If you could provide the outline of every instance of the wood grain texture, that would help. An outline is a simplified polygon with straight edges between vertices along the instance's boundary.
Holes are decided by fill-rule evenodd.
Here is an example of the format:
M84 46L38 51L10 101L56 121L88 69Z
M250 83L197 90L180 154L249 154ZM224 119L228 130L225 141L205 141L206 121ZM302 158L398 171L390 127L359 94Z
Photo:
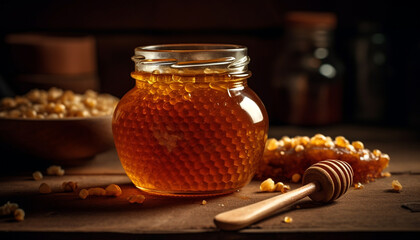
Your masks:
M365 185L363 189L350 188L347 193L331 204L318 204L308 198L301 199L290 207L279 210L273 216L253 224L247 228L237 231L221 231L213 224L213 219L217 214L261 201L276 195L276 193L262 193L258 191L261 181L255 180L237 192L228 195L211 198L188 199L166 198L147 198L143 205L132 205L125 199L130 195L140 193L125 175L114 149L98 155L88 165L75 168L65 168L67 174L62 177L47 176L44 180L59 190L63 181L77 181L81 188L103 186L113 183L119 184L123 190L123 195L112 198L90 198L82 201L75 193L54 192L46 195L39 194L38 189L40 182L32 180L30 171L13 174L7 169L8 175L0 177L0 204L10 201L18 203L27 215L24 222L15 222L11 216L3 216L0 220L0 235L2 239L120 239L124 240L133 239L255 239L331 239L335 238L350 239L412 239L420 234L420 215L401 207L402 203L418 202L420 198L420 166L418 162L420 154L419 141L406 141L406 135L363 127L334 126L324 130L330 135L353 135L352 139L361 139L359 135L363 133L370 138L368 146L379 147L393 157L389 169L392 174L391 178L382 178ZM308 135L316 133L303 131L321 131L317 129L301 129L281 127L278 132L284 135ZM394 178L403 183L404 189L399 193L388 191ZM290 225L281 221L286 216L292 217L293 221ZM269 127L271 135L275 135L276 128ZM299 188L299 184L291 183L291 189ZM32 171L44 169L35 166ZM389 142L382 140L388 135ZM202 200L206 200L208 204L202 205Z
M265 218L271 215L276 211L289 205L307 196L310 196L312 200L322 202L329 202L333 201L345 193L350 186L353 176L351 168L348 163L336 160L326 160L315 164L308 168L304 175L303 182L305 185L297 189L260 202L219 214L214 219L215 225L224 230L237 230L247 226L257 221Z
M0 201L3 205L6 201L16 202L27 214L24 222L14 222L12 216L3 216L0 220L0 235L5 239L94 239L239 239L306 239L310 238L325 239L345 236L344 239L374 239L379 236L385 236L389 240L391 235L398 233L399 239L406 233L420 232L419 226L420 216L401 207L401 203L418 201L420 197L420 174L397 174L391 178L384 178L365 185L364 189L356 190L352 188L334 204L318 204L307 198L302 199L291 206L280 210L270 217L239 231L220 231L213 223L213 217L222 212L252 204L277 195L277 193L262 193L258 191L261 181L253 181L238 192L228 195L210 198L187 199L175 198L162 198L147 196L143 205L131 204L127 201L127 197L133 194L142 194L123 173L116 152L112 150L98 155L96 160L86 167L66 168L66 175L61 177L46 176L43 182L47 182L53 189L53 193L45 195L38 192L39 182L31 178L31 171L16 176L0 177ZM120 185L124 194L117 197L94 197L83 200L78 197L77 193L62 192L61 185L63 181L77 181L80 188L104 186L113 183ZM399 193L387 192L394 177L404 185L404 190ZM287 215L294 219L290 225L281 221ZM298 188L299 184L291 183L292 190ZM404 161L397 154L394 159ZM120 169L121 174L116 174L115 169ZM208 204L202 205L202 200L206 200ZM33 170L44 170L39 167Z

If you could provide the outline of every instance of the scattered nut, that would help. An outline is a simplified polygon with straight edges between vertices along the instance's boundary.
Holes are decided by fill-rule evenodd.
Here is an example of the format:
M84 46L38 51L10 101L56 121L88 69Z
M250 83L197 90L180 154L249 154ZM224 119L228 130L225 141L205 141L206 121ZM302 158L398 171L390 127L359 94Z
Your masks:
M64 169L61 168L61 166L51 165L53 166L48 167L46 171L48 175L50 175L63 176L65 172Z
M86 199L89 195L89 193L87 189L82 189L79 193L79 197L82 199Z
M2 206L0 206L0 216L10 215L12 213L17 209L19 208L18 204L14 203L10 203L9 201Z
M287 216L285 216L283 220L284 223L292 223L293 221L293 219L291 217Z
M38 181L39 180L43 179L43 176L41 172L39 171L35 171L32 175L34 180Z
M206 205L207 203L207 201L206 200L202 200L201 205Z
M391 184L392 186L393 191L398 192L400 192L402 189L403 188L401 184L398 180L393 180Z
M357 189L363 189L364 187L364 185L363 184L359 182L360 183L354 184L354 188Z
M291 189L289 185L286 185L281 182L279 182L275 184L273 180L270 178L268 178L260 184L260 191L265 192L280 192L284 193Z
M24 210L19 208L15 210L14 213L14 217L16 221L23 221L25 217L25 212L23 211Z
M290 186L288 185L283 184L285 183L279 182L277 184L276 182L275 189L274 191L279 192L285 193L290 190Z
M98 187L93 187L95 188L89 188L88 191L89 195L94 196L105 196L106 194L106 190L102 188Z
M52 192L51 187L46 183L41 183L39 187L39 192L43 194L47 194Z
M288 191L292 188L288 185L284 185L282 190L280 191L283 193L289 192Z
M145 200L145 196L140 194L136 195L133 195L128 197L127 200L131 203L135 203L142 204Z
M105 188L106 194L108 196L120 196L122 194L122 190L121 189L118 185L114 184L111 184Z
M275 191L276 188L275 185L274 181L270 178L267 179L260 184L260 190L263 192L271 192Z
M283 189L285 185L281 182L279 182L275 184L275 188L274 191L279 192L281 192Z
M110 185L106 187L106 189L99 187L95 187L87 189L84 189L80 190L79 195L80 198L85 199L89 196L119 196L122 194L122 190L121 189L118 185L114 184L110 184ZM76 182L76 186L77 188L77 184Z

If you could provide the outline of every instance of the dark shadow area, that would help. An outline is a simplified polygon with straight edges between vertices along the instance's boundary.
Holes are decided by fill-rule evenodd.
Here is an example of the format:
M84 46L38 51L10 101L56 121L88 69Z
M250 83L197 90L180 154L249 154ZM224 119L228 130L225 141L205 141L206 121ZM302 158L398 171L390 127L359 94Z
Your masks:
M36 33L67 37L91 36L95 39L91 72L98 77L98 90L121 97L135 84L129 75L134 66L130 59L136 46L166 43L204 42L240 44L248 46L251 60L249 68L254 74L248 83L264 102L269 114L271 125L296 125L283 117L293 110L288 104L288 100L281 100L280 96L288 96L276 88L282 80L278 78L279 60L285 53L288 28L286 19L287 13L294 11L329 12L336 16L336 25L332 32L330 51L334 52L340 65L342 88L335 93L343 92L335 100L340 110L335 121L327 121L321 125L328 125L340 123L361 124L374 126L403 127L418 131L420 124L420 98L416 93L419 88L418 78L420 62L417 58L420 54L419 17L412 3L405 4L393 1L315 1L303 0L291 2L266 0L260 1L241 1L241 5L234 1L215 1L211 3L187 0L177 1L139 1L129 0L122 3L109 0L103 1L84 1L60 2L48 0L36 1L2 1L0 8L0 52L3 57L0 61L1 92L0 96L4 96L23 93L18 76L29 77L33 74L39 74L19 64L21 57L11 43L6 40L9 35L25 33ZM64 74L53 74L52 77L57 79L56 84L63 81ZM316 100L316 95L308 95L310 103ZM310 122L303 124L312 127L321 127ZM35 55L29 55L33 57L32 65L37 63ZM84 82L97 81L86 77Z

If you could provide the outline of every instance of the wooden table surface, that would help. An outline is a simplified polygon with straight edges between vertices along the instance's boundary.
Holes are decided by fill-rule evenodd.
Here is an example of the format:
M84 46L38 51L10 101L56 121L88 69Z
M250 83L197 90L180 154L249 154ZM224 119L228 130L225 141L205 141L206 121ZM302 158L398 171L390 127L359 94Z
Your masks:
M259 181L254 181L239 191L228 195L210 198L165 198L146 195L146 200L143 205L129 203L126 198L131 195L142 193L133 186L121 167L118 157L114 149L99 155L82 166L66 168L66 175L61 177L47 176L41 181L34 181L31 176L32 171L46 169L37 169L30 164L30 169L24 168L9 174L3 169L0 179L0 204L10 201L18 203L27 213L24 222L16 222L10 217L0 217L0 239L7 239L162 239L251 239L258 238L299 239L303 238L324 239L332 238L347 239L353 238L372 239L410 238L420 235L420 212L413 212L401 206L406 203L420 203L420 145L416 133L404 130L366 127L340 126L313 129L308 128L274 127L270 128L270 137L278 138L284 135L312 135L319 132L331 136L342 135L351 140L362 140L367 148L378 148L391 156L390 166L387 170L393 175L365 185L364 189L357 190L353 188L336 202L326 205L315 204L307 198L301 200L289 208L283 209L271 217L239 231L229 232L218 230L213 222L213 217L219 213L265 199L277 193L259 193ZM114 182L122 187L123 195L118 197L92 197L85 200L80 199L76 193L63 192L60 185L64 181L77 181L80 188L94 187L99 186L104 187ZM42 181L53 187L53 194L40 194L37 189ZM391 192L391 182L395 178L403 184L403 190L399 193ZM282 221L285 216L293 217L293 222L288 224ZM300 186L297 184L291 184L292 189ZM202 200L206 200L208 204L202 205Z

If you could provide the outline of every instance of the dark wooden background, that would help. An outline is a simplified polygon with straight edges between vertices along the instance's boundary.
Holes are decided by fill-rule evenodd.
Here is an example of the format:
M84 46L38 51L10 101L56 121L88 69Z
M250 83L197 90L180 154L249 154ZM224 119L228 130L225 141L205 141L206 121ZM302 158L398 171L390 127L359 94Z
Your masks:
M120 97L133 86L134 82L129 75L133 68L133 64L130 59L136 46L163 43L200 42L225 43L234 43L248 46L251 59L250 67L254 76L249 83L262 99L270 113L281 107L281 103L273 102L269 83L275 68L274 61L279 53L281 40L284 35L283 17L286 12L294 10L317 11L329 11L337 14L338 24L334 34L335 43L334 47L344 66L345 96L343 104L344 113L342 123L365 123L356 117L358 110L355 106L355 68L352 44L359 35L358 26L364 22L375 23L386 37L387 42L386 57L386 72L378 84L384 87L383 100L386 105L386 114L381 118L367 124L401 126L420 129L420 99L419 94L420 66L419 15L416 8L408 1L366 1L298 0L294 1L278 0L239 1L227 0L202 1L192 0L180 0L176 1L164 0L155 1L133 0L118 1L108 0L81 0L65 1L43 0L36 1L2 0L0 4L0 75L7 83L13 73L4 38L7 34L30 32L72 35L93 35L97 42L98 72L102 91L111 93Z

